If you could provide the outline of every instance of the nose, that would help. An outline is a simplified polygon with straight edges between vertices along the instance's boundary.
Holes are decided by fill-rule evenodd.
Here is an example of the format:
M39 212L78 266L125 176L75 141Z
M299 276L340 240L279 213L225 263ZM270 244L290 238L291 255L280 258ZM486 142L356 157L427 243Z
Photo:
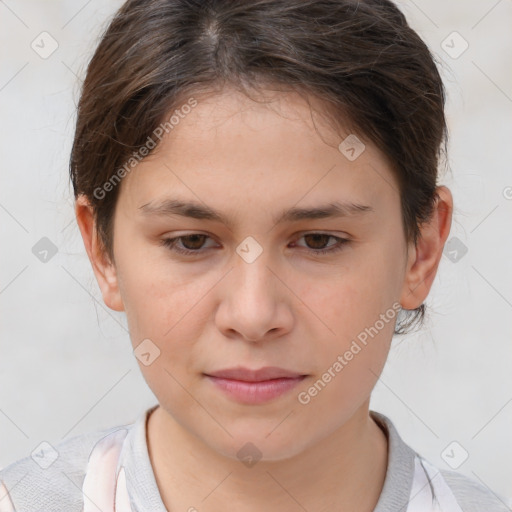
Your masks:
M292 309L292 294L285 284L286 276L267 258L265 251L255 260L250 263L239 257L235 257L234 266L219 287L220 301L215 320L218 328L228 338L239 338L253 342L262 341L281 336L291 330L294 319Z

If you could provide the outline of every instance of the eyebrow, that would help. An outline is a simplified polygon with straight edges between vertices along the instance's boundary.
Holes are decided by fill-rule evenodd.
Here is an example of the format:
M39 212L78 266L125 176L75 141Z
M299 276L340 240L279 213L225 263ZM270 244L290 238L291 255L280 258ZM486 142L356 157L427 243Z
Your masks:
M211 221L219 222L231 228L233 227L233 220L229 217L203 204L193 201L183 201L178 199L168 198L157 202L150 202L138 207L144 216L179 216ZM272 221L276 224L287 222L294 222L302 220L307 220L348 217L375 211L371 206L350 202L345 202L335 201L328 204L305 208L293 207L283 211Z

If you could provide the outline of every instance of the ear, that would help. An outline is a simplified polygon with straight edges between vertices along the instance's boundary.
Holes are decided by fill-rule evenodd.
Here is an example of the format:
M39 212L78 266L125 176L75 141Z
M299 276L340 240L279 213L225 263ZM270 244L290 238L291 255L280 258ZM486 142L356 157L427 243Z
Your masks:
M430 219L420 226L420 235L416 246L410 245L406 272L400 300L403 309L410 310L418 308L426 299L433 283L443 251L445 242L450 232L453 208L453 199L450 190L444 186L440 186L435 189L438 196L433 213Z
M107 256L99 239L96 224L94 220L93 209L87 199L84 195L80 195L75 202L75 212L78 224L88 256L101 291L105 304L111 309L117 311L124 311L124 306L119 289L117 273L114 263Z

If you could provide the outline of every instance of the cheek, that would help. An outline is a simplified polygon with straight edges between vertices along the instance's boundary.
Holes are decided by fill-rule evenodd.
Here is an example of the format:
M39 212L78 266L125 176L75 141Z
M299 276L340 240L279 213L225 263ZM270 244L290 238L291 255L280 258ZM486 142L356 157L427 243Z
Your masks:
M316 350L318 357L318 373L321 375L330 370L330 375L326 375L322 381L329 381L331 392L337 394L336 400L344 400L344 392L351 396L371 391L386 360L394 330L399 308L398 300L399 296L399 274L396 270L397 262L390 258L386 259L386 250L379 250L380 258L361 258L358 264L339 271L333 271L328 281L304 288L304 302L318 315L320 322L314 319L309 312L305 312L320 326L315 328ZM338 356L342 357L342 362L338 361Z
M144 260L134 257L122 263L121 270L120 288L128 319L140 335L149 337L151 335L163 340L175 336L175 331L193 327L199 324L198 320L201 313L200 303L213 283L205 276L199 278L169 262Z
M393 301L384 301L376 286L364 287L358 283L347 280L332 289L316 302L322 317L334 334L324 329L325 334L316 337L315 363L315 378L308 382L308 386L301 389L304 393L300 402L310 408L309 417L333 417L333 421L343 421L368 399L383 368L388 355L398 309L392 307ZM333 413L333 404L336 404L337 413Z
M161 404L165 404L167 409L179 410L191 406L190 396L183 392L182 385L190 384L202 370L200 366L202 360L198 344L206 317L206 305L205 296L213 284L200 279L185 279L183 274L169 267L168 273L154 266L139 267L126 265L123 269L122 290L131 341L143 377ZM159 355L147 366L142 359L136 355L139 347L143 340L151 340L148 351Z
M399 276L393 277L396 272L382 264L364 265L331 273L329 280L322 283L317 281L315 286L309 286L303 295L304 301L318 316L324 325L326 337L330 333L333 340L339 340L339 344L343 346L367 327L374 324L395 302L399 296Z

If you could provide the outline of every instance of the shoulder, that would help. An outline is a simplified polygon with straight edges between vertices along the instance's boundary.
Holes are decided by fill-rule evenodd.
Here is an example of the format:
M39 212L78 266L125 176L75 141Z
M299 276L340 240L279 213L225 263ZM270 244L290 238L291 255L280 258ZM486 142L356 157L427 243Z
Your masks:
M49 512L66 510L67 512L82 511L83 507L82 488L92 450L98 443L114 439L119 441L134 424L125 424L65 439L53 445L46 442L41 443L34 452L0 470L0 511L42 511ZM9 498L12 504L9 508Z
M371 416L382 427L388 438L388 464L386 478L381 496L375 512L386 512L390 510L438 510L460 512L512 512L510 505L504 497L499 495L479 481L452 470L440 469L403 441L390 418L381 413L370 411Z
M484 510L492 512L510 512L511 509L507 503L507 500L476 480L455 471L440 469L440 472L448 486L454 495L463 512L480 512Z

